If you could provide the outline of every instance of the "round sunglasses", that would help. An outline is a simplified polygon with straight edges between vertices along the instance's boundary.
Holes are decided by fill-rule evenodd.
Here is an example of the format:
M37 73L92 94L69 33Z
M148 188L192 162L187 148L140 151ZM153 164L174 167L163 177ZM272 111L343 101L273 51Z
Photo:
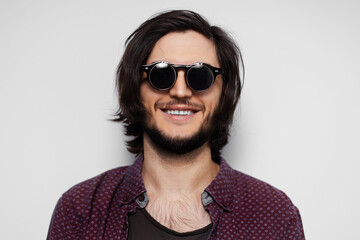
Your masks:
M141 65L141 70L145 72L150 83L152 87L158 90L162 90L162 91L171 89L174 85L176 81L177 77L177 69L184 69L186 82L188 87L194 91L200 92L209 89L213 84L215 79L218 74L223 74L222 69L214 67L206 63L199 62L188 65L173 64L165 61L159 61L146 65Z

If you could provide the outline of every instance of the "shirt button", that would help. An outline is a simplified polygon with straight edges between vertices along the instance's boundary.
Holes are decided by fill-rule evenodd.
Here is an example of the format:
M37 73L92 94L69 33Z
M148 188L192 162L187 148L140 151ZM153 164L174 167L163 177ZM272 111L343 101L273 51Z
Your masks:
M127 230L127 224L126 223L123 225L123 229L124 231Z
M143 194L140 196L139 195L139 199L138 197L139 201L142 201L140 202L144 201L145 198Z

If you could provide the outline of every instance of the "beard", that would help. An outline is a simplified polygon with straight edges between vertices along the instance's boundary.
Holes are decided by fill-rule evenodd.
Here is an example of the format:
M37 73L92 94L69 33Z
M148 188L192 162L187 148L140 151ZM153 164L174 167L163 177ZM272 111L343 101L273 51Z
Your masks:
M180 155L188 153L202 146L207 142L208 142L213 131L212 127L204 128L203 127L196 133L191 136L187 137L170 137L164 134L162 131L155 127L144 126L144 130L152 141L154 143L161 149L167 152L176 154Z
M188 153L193 151L199 148L209 141L213 133L215 128L213 123L218 111L218 107L214 112L214 113L206 118L204 123L196 133L191 136L187 137L169 137L162 131L156 127L152 127L145 123L143 125L144 132L148 135L152 142L159 148L167 152L180 155Z

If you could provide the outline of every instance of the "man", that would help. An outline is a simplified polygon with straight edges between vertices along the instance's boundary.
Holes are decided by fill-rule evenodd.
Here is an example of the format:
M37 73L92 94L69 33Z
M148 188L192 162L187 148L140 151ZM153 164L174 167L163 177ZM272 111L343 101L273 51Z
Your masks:
M240 95L241 86L239 64L242 66L241 55L236 45L222 29L210 25L199 15L190 11L170 11L158 15L145 22L128 38L126 48L117 72L117 83L120 107L116 119L124 123L127 135L133 137L128 143L129 151L138 155L133 165L111 170L75 186L62 196L56 207L49 230L48 239L259 239L304 239L301 219L297 209L285 194L265 183L232 169L220 155L220 151L227 142L232 117Z

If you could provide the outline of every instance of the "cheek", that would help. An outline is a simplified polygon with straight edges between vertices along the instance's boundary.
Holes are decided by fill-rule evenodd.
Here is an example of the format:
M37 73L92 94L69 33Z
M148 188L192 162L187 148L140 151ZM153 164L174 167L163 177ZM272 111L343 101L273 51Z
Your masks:
M222 93L222 81L221 79L217 79L211 89L211 90L204 101L210 103L209 106L210 107L209 111L213 112L220 104L220 101Z
M140 89L140 94L141 100L145 108L149 111L151 111L151 105L153 105L152 102L155 97L153 96L152 95L152 91L150 91L149 87L150 87L148 83L145 82L141 84Z

